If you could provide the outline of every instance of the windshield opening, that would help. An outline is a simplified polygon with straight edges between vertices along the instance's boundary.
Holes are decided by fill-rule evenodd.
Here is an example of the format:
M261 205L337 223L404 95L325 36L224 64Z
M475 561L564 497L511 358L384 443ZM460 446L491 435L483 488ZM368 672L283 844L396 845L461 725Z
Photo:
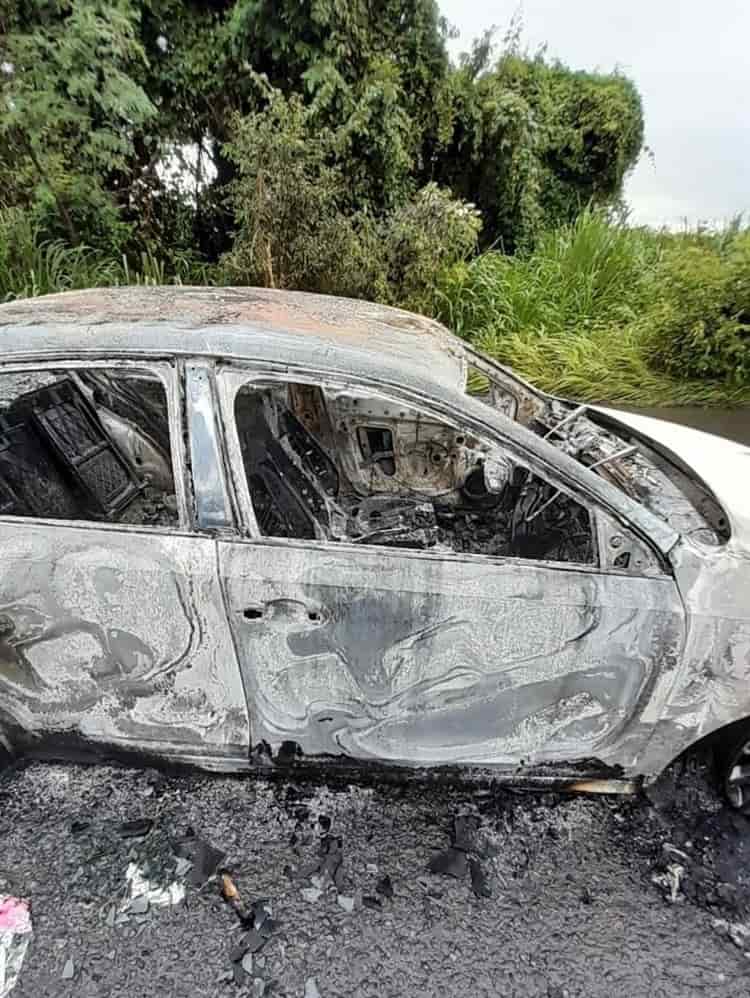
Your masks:
M470 366L467 381L467 392L525 426L587 467L668 523L676 531L702 543L714 546L726 543L730 536L729 522L721 506L707 486L688 468L658 449L658 445L626 427L614 425L603 415L585 406L544 395L503 369L479 360L475 366Z

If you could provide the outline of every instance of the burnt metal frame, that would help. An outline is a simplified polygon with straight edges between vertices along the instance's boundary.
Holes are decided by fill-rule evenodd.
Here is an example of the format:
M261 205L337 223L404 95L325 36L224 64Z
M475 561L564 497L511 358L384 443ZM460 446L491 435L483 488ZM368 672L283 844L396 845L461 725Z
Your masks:
M589 494L584 480L589 474L595 482L601 481L584 466L575 466L574 476L565 476L534 449L534 444L539 438L527 431L528 442L518 441L477 416L488 415L483 404L478 402L480 413L464 412L460 407L392 385L374 384L368 379L354 379L304 368L285 367L281 370L269 363L248 361L244 363L217 364L216 383L221 414L221 424L230 472L228 483L233 490L240 532L249 540L265 543L317 545L333 543L326 541L265 537L260 532L245 477L240 445L234 418L234 398L244 384L299 383L371 391L423 409L461 429L468 427L518 454L531 470L552 483L563 482L563 489L586 508L590 515L596 558L594 564L537 561L539 565L550 564L557 568L638 576L648 574L604 562L604 554L612 537L621 538L624 529L645 543L659 569L651 574L672 576L671 567L663 552L644 530L617 511L606 508L602 502ZM424 558L446 557L427 551L403 549L398 554ZM488 555L460 553L450 557L487 561ZM651 519L651 514L645 514L627 497L622 498L626 504ZM347 541L336 541L337 547L349 545ZM558 452L547 444L556 457ZM470 396L466 396L468 410Z

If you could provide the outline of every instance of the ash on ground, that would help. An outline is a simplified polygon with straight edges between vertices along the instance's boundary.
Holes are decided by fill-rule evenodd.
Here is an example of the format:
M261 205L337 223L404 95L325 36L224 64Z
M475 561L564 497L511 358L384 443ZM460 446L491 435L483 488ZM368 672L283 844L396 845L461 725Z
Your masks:
M0 893L31 898L35 933L13 998L52 996L236 996L410 998L495 995L552 998L728 996L750 993L750 887L747 864L748 820L724 807L709 786L710 759L675 766L649 793L633 800L419 785L342 787L202 775L170 775L119 768L35 763L7 771L0 779ZM132 902L133 869L144 887Z

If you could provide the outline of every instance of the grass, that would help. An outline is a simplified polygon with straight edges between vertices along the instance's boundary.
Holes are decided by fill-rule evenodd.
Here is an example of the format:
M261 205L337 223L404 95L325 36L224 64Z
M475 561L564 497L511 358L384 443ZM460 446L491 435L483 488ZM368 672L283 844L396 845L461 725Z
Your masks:
M204 284L212 283L213 270L209 266L198 264L185 254L172 254L168 260L149 249L142 250L134 260L124 256L108 258L86 246L71 247L60 240L43 240L19 209L0 209L0 302L58 292L88 288L124 285L156 285L189 283Z
M0 214L0 301L18 297L29 297L59 291L104 284L115 279L116 268L113 263L103 263L90 249L83 247L72 248L59 241L40 242L33 228L20 211L7 211Z
M738 384L716 379L677 378L653 365L654 317L664 298L665 260L686 245L713 242L722 252L732 233L674 236L612 224L600 215L584 211L575 224L545 235L530 256L510 258L495 252L486 253L447 272L434 296L433 314L460 335L546 391L588 402L617 402L641 405L721 405L750 403L750 384Z

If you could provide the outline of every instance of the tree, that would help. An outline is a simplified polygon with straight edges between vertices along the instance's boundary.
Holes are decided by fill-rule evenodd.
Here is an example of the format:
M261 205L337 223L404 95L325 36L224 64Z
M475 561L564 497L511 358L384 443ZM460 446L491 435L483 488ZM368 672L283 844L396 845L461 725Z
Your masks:
M286 101L291 143L297 115L304 115L304 171L313 162L329 195L335 174L335 204L330 209L343 226L384 235L383 221L413 204L418 191L433 183L450 198L475 204L482 215L482 241L513 252L530 248L544 228L574 219L585 205L615 203L642 145L642 113L637 90L623 76L578 73L521 50L519 26L512 27L497 58L490 30L455 67L449 62L437 0L113 0L0 0L0 200L31 209L50 235L133 253L145 244L161 255L198 251L214 261L233 247L255 245L261 216L234 184L252 174L250 137L278 112L277 96ZM191 185L172 186L163 165L174 158L194 175ZM297 224L317 225L322 210L311 189L305 210L297 203Z
M30 18L13 17L3 43L2 72L0 76L0 168L5 200L25 204L46 216L52 208L71 243L78 244L83 234L89 241L97 233L109 240L117 226L117 211L110 194L125 198L128 192L116 188L126 171L138 133L156 116L156 108L132 74L145 55L138 39L138 12L125 0L109 4L95 0L37 0L29 5Z
M432 183L377 217L365 209L353 210L347 166L346 123L337 129L320 129L315 108L304 104L299 95L284 96L280 91L267 87L267 107L236 121L236 137L227 150L237 164L238 176L229 191L239 230L232 249L223 259L223 268L230 282L290 288L406 302L419 308L425 288L435 286L439 271L469 256L475 250L481 222L473 206L456 200Z
M542 52L532 55L520 51L520 28L511 28L499 58L493 61L492 31L485 33L446 79L441 97L439 117L428 140L432 143L430 176L452 189L457 196L473 199L483 213L486 243L497 243L508 252L530 247L541 230L572 221L588 204L604 205L618 200L625 177L640 155L643 139L643 117L640 99L632 82L617 74L606 76L571 71L559 63L548 64Z
M287 98L278 91L270 90L268 106L237 121L235 140L226 149L238 167L238 177L230 189L238 231L234 246L223 262L230 280L265 286L357 294L360 269L356 265L359 241L352 213L347 211L348 191L345 175L334 160L335 134L313 128L313 115L297 94Z

